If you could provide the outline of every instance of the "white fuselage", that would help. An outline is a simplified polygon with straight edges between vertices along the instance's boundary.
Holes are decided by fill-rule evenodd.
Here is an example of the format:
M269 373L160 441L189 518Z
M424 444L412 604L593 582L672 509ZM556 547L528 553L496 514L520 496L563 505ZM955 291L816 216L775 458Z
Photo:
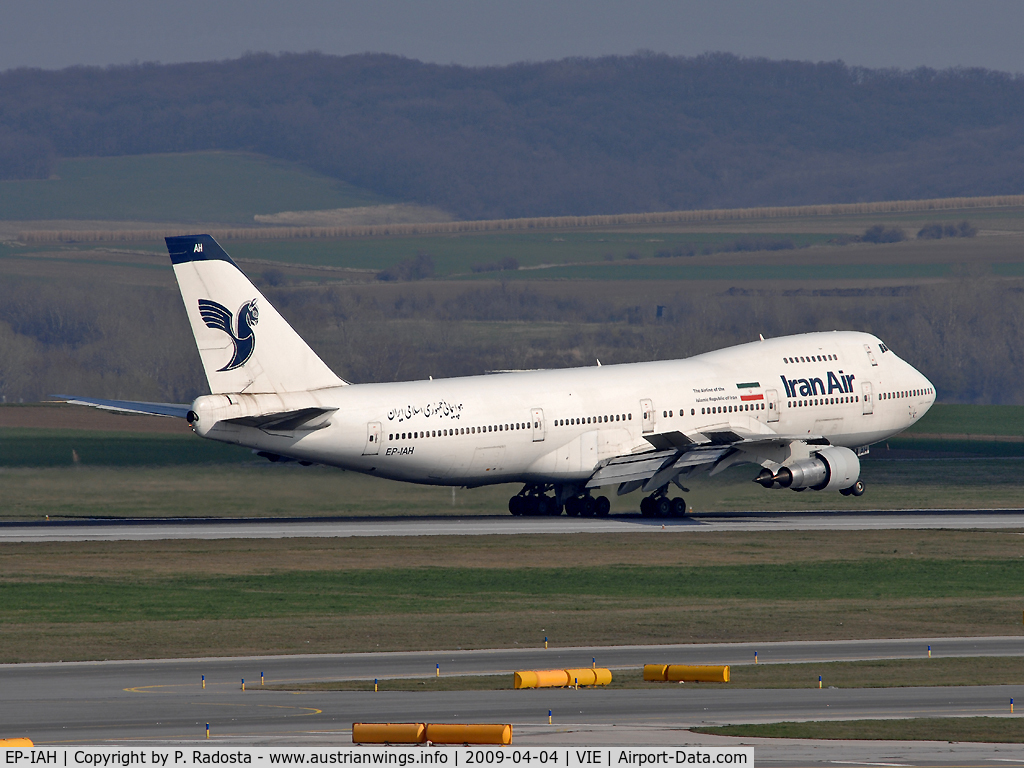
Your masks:
M907 428L924 414L935 400L934 388L922 374L888 350L873 335L856 332L820 332L759 341L678 360L500 374L438 380L341 386L292 395L212 395L199 399L222 415L212 420L201 415L194 429L201 435L274 454L399 480L429 484L474 486L501 482L576 483L589 479L602 459L652 449L644 435L678 432L684 435L733 430L743 434L777 434L796 441L801 435L826 437L831 444L853 448L880 441ZM226 425L217 419L268 410L263 398L279 399L282 410L307 407L336 408L322 427L299 433L277 434L252 427Z

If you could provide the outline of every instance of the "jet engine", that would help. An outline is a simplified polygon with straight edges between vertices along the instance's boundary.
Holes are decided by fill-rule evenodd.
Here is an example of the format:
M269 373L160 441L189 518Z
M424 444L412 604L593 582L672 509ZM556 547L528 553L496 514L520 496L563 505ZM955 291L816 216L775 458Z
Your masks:
M781 487L797 490L808 488L815 490L844 490L852 487L858 482L860 467L859 459L853 451L844 447L830 446L817 451L814 457L797 461L782 467L773 475L766 469L755 479L767 488L777 483Z

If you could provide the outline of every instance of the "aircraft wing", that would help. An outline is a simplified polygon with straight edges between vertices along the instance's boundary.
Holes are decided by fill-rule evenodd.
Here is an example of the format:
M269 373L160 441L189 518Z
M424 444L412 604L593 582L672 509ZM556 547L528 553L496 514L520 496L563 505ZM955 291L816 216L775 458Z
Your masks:
M829 441L821 436L805 435L784 435L764 432L744 434L742 430L734 428L725 428L690 434L675 432L661 433L643 436L651 446L651 450L613 457L602 462L586 484L587 489L618 483L620 495L642 487L644 492L650 492L669 483L682 473L705 466L713 475L735 463L745 463L738 454L745 453L756 454L758 445L783 444L799 441L808 444L828 445Z
M91 406L102 410L180 418L185 419L191 406L187 404L158 403L134 401L111 400L62 395L52 395L52 397L65 401L69 404Z

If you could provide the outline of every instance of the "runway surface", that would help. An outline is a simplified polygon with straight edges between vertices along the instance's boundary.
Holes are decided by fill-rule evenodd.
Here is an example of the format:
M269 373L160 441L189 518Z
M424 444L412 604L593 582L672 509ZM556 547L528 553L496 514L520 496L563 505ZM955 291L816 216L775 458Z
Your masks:
M1007 715L1010 696L1024 701L1024 686L864 689L817 689L812 679L805 690L731 690L724 686L656 685L644 690L557 690L461 692L289 692L260 690L260 672L268 683L434 675L438 663L443 675L512 671L516 669L584 666L637 667L645 663L752 663L755 649L761 663L892 658L925 658L930 644L933 657L1024 654L1024 636L850 641L606 647L319 655L275 657L0 665L0 736L28 736L40 744L107 744L188 742L201 739L208 721L215 741L262 745L350 743L352 721L512 722L516 744L650 744L721 743L721 737L696 736L682 730L694 725L787 720L986 715ZM821 742L758 741L758 763L796 765L836 759L835 744L822 753ZM890 744L851 743L843 753L862 761L893 750ZM1012 751L1024 762L1024 748L1000 747ZM553 713L554 725L547 726L547 710Z
M598 519L495 516L326 519L153 520L56 522L23 524L0 524L0 542L91 541L189 539L467 535L565 534L576 533L639 533L661 530L680 534L714 531L934 529L1003 529L1024 528L1024 510L907 510L895 512L760 512L700 515L679 519L651 519L638 516L623 516Z

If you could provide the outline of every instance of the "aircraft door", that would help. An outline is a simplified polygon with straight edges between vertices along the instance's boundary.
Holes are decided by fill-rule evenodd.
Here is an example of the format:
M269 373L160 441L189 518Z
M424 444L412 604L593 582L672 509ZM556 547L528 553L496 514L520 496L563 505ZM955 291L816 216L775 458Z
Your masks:
M868 380L861 383L862 388L862 392L861 396L862 400L862 414L865 415L873 414L873 401L872 384Z
M878 365L877 361L869 344L865 344L863 345L871 365L872 366L876 366Z
M533 441L536 442L544 441L545 437L544 417L542 408L533 408L531 411L531 415L533 426Z
M367 424L367 439L363 453L364 456L373 455L378 455L381 437L381 422L371 422Z
M765 393L767 404L768 413L767 414L767 422L778 422L780 419L780 415L779 400L777 390L773 389L768 389Z
M641 411L642 433L644 434L653 433L655 426L655 414L652 400L643 398L640 402L641 406Z

